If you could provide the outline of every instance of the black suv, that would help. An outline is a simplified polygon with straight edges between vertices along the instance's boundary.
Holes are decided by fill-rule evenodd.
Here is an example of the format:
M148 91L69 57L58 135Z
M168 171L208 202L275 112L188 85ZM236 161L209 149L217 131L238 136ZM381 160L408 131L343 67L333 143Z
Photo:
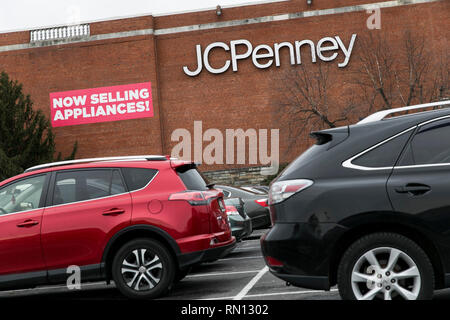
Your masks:
M434 289L450 287L450 107L450 100L441 102L389 110L376 113L354 125L311 133L318 142L290 164L270 185L269 201L273 228L261 238L262 248L266 262L273 274L293 285L307 288L329 290L331 286L338 285L342 299L380 299L385 300L404 299L411 300L432 298ZM391 117L396 113L403 113L431 106L434 110Z

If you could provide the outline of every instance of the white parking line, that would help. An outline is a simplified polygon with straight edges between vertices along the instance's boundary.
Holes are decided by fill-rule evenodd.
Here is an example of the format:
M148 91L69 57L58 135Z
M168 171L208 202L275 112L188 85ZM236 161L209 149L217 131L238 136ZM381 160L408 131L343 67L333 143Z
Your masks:
M237 260L250 259L263 258L263 256L261 255L259 256L252 256L244 257L228 258L224 258L220 259L220 261L233 260Z
M252 247L240 247L236 249L235 249L231 252L247 251L251 251L251 249L259 249L262 247L258 246L254 246Z
M262 297L269 296L283 295L302 294L323 293L328 293L335 292L339 291L336 289L331 289L330 291L316 290L308 290L300 291L284 292L274 293L256 294L248 295L244 298L246 298Z
M306 294L323 293L327 294L326 293L336 292L339 290L335 289L331 289L330 291L314 290L293 291L270 293L258 294L246 295L245 298L250 298L265 297L269 296L286 295ZM210 298L201 299L197 299L200 300L229 300L235 298L232 296L228 297Z
M221 276L230 275L243 274L256 273L260 271L261 270L249 270L247 271L229 272L212 273L194 274L186 276L186 278L209 277L212 276Z
M269 269L266 265L264 268L259 271L257 275L253 278L251 280L233 299L234 300L241 300L253 287Z

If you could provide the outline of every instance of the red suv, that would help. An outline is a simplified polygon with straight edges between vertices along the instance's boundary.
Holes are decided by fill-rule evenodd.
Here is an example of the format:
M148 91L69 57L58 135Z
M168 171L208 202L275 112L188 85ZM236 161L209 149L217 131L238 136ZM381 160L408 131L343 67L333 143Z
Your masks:
M231 235L222 193L211 188L198 172L194 163L161 156L134 156L128 157L89 159L55 163L29 168L25 173L0 183L0 289L29 287L52 283L65 283L76 269L80 271L80 281L113 280L120 291L129 298L155 298L167 292L174 282L185 276L190 266L202 262L216 260L233 250L236 240Z

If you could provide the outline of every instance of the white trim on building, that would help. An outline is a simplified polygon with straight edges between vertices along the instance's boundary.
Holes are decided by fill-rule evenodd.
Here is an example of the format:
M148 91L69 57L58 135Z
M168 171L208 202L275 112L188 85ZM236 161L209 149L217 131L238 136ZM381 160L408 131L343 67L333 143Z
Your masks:
M327 9L306 11L295 13L268 16L253 18L192 25L169 28L157 29L145 29L121 32L105 34L89 35L71 38L56 38L43 41L33 41L34 34L40 30L30 31L30 39L32 39L31 43L0 46L0 52L30 49L38 47L45 47L49 46L73 43L95 41L146 35L164 35L188 32L216 29L255 24L304 18L308 18L318 16L330 15L364 11L376 8L389 8L409 5L438 2L447 0L396 0L392 1L383 1L374 3ZM48 29L56 29L54 28L45 28Z

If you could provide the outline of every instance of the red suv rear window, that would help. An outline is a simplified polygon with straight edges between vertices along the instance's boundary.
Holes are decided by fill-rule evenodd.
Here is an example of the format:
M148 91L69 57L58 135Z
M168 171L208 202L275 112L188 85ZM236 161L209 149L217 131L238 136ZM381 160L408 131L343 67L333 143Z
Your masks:
M158 171L154 169L140 168L121 168L129 192L134 191L145 187L151 181Z
M205 177L197 170L195 165L188 165L182 166L177 168L177 172L179 176L188 190L195 190L204 191L209 190L208 186L209 184Z

